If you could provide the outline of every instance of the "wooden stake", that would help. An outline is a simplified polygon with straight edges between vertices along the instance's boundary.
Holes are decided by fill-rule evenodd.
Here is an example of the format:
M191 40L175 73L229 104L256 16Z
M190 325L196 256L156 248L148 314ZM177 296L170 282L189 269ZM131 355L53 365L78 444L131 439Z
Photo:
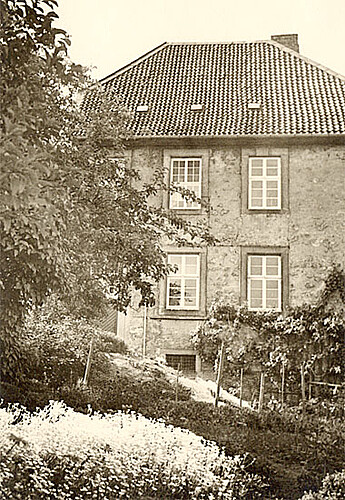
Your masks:
M176 383L175 400L176 404L178 401L178 389L179 377L180 363L178 363L177 370Z
M302 404L302 415L304 419L305 413L305 403L306 399L305 390L305 382L304 365L304 361L301 366L301 386Z
M90 346L87 361L83 379L82 384L86 386L87 386L88 382L91 364L93 350L93 346L94 340L92 337L90 344Z
M220 353L220 358L219 362L217 378L216 385L216 393L215 397L214 406L216 407L218 406L220 390L220 386L224 361L225 348L224 341L222 341Z
M282 365L282 375L281 392L281 403L283 406L284 402L284 398L285 394L284 395L285 385L285 362L283 362Z
M243 390L243 368L241 368L240 373L240 407L242 407Z
M260 380L260 384L259 401L259 406L258 410L259 412L262 410L264 402L264 379L265 377L264 372L261 372Z

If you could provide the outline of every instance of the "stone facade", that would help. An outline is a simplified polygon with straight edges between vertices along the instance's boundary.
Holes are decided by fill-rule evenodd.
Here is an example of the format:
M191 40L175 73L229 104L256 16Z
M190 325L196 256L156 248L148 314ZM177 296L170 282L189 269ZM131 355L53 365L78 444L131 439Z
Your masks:
M202 271L201 284L204 303L199 312L192 317L186 311L171 315L164 313L165 288L163 284L157 288L157 305L145 313L133 305L126 316L118 315L118 334L135 350L151 355L164 355L168 353L191 353L190 334L201 322L211 302L217 295L233 302L243 300L243 253L246 248L260 248L283 249L285 258L285 299L293 306L306 301L311 302L316 298L330 265L335 262L345 265L345 200L344 196L345 178L345 145L339 144L329 145L321 144L316 141L310 144L292 143L280 145L251 145L250 141L242 145L215 145L180 149L182 155L188 156L188 150L203 157L203 197L209 200L211 208L209 213L201 212L188 217L207 217L213 233L220 241L217 245L203 251L204 267ZM266 211L249 213L246 205L247 195L247 162L250 155L255 156L279 156L282 160L282 209L275 213ZM148 180L154 169L162 167L171 149L175 155L179 148L146 145L132 149L131 155L132 167L141 171L144 180ZM166 204L167 200L162 192L153 202ZM204 370L197 358L197 371Z

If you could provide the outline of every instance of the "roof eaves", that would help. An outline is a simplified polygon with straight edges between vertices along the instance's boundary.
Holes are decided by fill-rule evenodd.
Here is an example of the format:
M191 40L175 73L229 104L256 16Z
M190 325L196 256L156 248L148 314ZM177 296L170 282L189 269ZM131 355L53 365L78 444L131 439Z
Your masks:
M115 77L125 72L143 61L164 48L170 44L167 42L163 42L163 43L134 60L107 76L99 80L99 83L103 84Z
M275 134L236 134L232 135L228 134L220 135L213 134L209 135L149 135L135 136L131 137L131 140L159 139L218 139L244 139L253 138L262 139L273 138L271 139L280 138L336 138L343 137L345 140L345 133L340 132L338 133L297 133L291 134L287 133Z

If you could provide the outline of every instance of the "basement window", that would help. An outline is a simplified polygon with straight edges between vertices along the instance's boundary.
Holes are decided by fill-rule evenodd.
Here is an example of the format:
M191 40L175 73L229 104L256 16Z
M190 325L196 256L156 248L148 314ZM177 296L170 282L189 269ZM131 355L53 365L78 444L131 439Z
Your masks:
M196 355L184 354L166 354L166 359L167 365L177 370L185 372L191 372L196 373Z

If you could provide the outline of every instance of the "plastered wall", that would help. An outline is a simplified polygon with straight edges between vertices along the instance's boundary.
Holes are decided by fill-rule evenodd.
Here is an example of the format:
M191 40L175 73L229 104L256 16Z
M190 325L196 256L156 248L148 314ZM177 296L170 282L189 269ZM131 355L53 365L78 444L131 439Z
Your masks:
M345 264L345 146L290 146L282 148L246 147L235 147L199 148L203 154L207 153L207 192L211 208L207 216L211 229L220 241L216 246L207 249L206 262L205 293L208 306L216 295L235 302L240 300L241 272L241 247L254 246L286 247L288 251L288 284L290 305L296 305L306 301L311 302L316 298L330 265L336 263ZM280 213L249 213L245 208L245 190L247 159L249 155L281 155L284 159L284 210ZM190 334L202 321L203 314L196 318L167 319L157 314L157 307L148 311L146 323L146 352L151 355L160 354L172 349L191 349ZM144 183L149 180L153 171L162 167L165 149L157 147L143 147L132 151L131 159L133 167L141 170ZM141 352L143 339L143 310L131 309L122 327L129 345ZM159 204L164 202L164 196L161 192L153 202ZM165 299L158 295L157 302Z

